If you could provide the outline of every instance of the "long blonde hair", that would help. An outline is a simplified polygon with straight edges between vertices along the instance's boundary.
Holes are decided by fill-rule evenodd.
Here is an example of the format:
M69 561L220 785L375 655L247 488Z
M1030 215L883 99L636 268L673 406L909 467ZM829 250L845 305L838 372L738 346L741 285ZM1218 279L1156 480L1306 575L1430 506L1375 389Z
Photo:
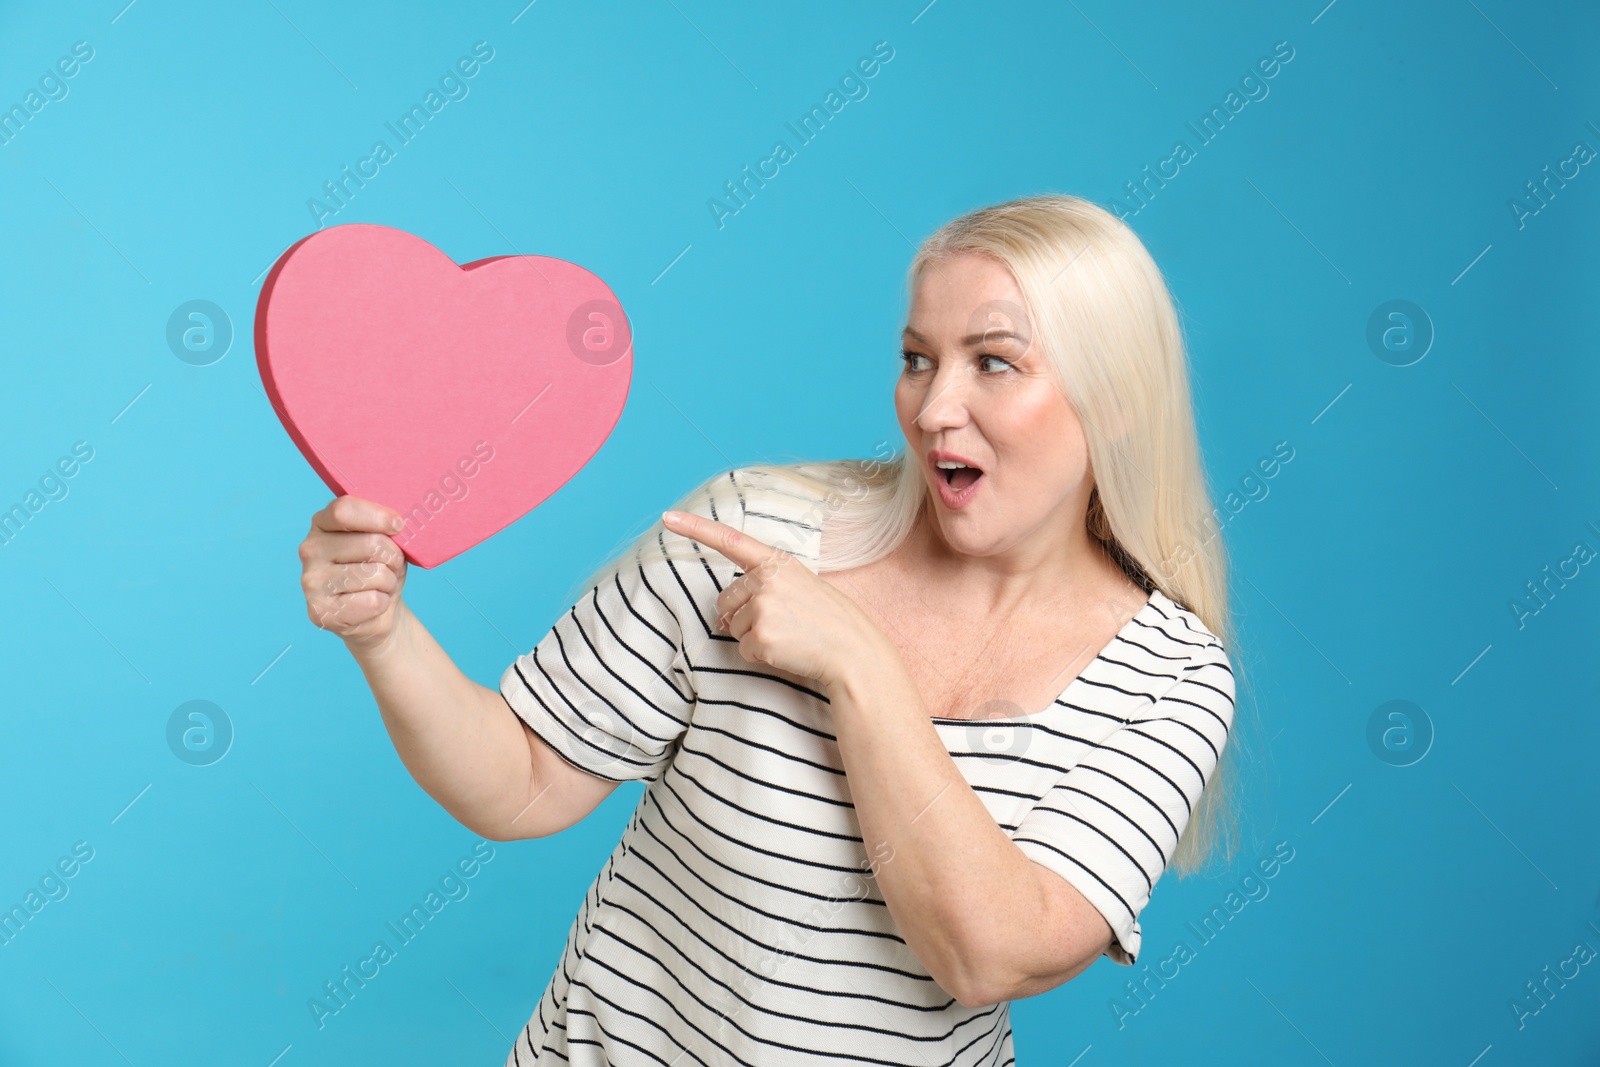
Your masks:
M1130 227L1103 208L1071 195L1039 195L986 207L948 222L923 242L907 270L908 302L924 274L955 255L986 255L1008 267L1027 306L1015 311L1042 349L1085 427L1094 484L1085 519L1087 528L1123 570L1147 592L1154 587L1195 614L1228 650L1236 680L1242 675L1227 598L1226 559L1200 456L1188 377L1187 356L1176 307L1154 260ZM848 570L884 558L906 540L930 496L918 462L908 462L903 448L886 459L751 465L742 469L817 500L817 525L827 524L819 570ZM1200 869L1220 846L1230 860L1237 842L1236 754L1240 714L1236 705L1232 735L1187 824L1169 865L1181 877ZM598 570L581 588L590 588L642 552L682 559L698 558L704 550L655 523L624 552ZM677 509L701 511L721 473L682 498Z

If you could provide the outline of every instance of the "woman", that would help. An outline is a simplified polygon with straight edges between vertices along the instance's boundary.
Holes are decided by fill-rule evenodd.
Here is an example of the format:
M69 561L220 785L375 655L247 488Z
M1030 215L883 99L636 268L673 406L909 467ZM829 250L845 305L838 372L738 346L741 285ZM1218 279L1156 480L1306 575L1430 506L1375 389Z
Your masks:
M947 224L922 246L909 269L911 300L894 400L906 447L890 460L737 468L707 481L588 583L588 591L532 650L507 667L498 694L465 678L400 600L406 564L387 534L396 512L344 496L318 514L302 550L311 618L342 636L364 670L400 756L421 785L467 827L496 841L545 836L581 820L622 780L649 782L625 833L587 893L555 973L506 1064L1012 1064L1008 1004L1073 978L1102 955L1131 966L1140 950L1138 915L1167 865L1192 871L1226 833L1225 769L1234 705L1222 555L1198 457L1181 335L1161 274L1131 230L1104 210L1071 196L1040 196L986 208Z

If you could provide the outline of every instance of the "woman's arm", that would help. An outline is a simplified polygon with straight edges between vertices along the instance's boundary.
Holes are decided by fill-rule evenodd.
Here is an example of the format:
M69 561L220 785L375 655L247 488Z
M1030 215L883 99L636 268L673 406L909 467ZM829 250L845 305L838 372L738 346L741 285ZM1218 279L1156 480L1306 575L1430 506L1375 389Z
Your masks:
M392 537L402 529L403 515L374 501L343 494L313 515L310 530L298 549L308 616L315 625L340 636L363 670L399 756L418 783L465 827L495 840L549 835L583 818L610 792L614 784L571 767L524 727L501 694L474 683L461 672L402 601L408 562Z
M867 854L890 854L875 870L876 881L905 942L939 984L965 1006L981 1006L1039 994L1079 974L1106 950L1112 933L1101 913L1063 878L1030 859L1006 836L949 755L896 649L887 644L862 651L829 689L832 718Z
M579 822L613 791L617 783L591 775L564 761L513 713L501 693L472 681L455 664L407 606L400 601L390 637L376 646L348 645L374 695L397 753L417 783L462 825L488 839L500 841L548 836Z
M1109 947L1112 930L1098 909L1064 878L1027 856L1000 828L950 757L895 646L855 602L820 579L792 557L724 524L698 516L666 512L667 526L712 548L746 570L718 596L719 626L738 640L742 657L823 682L866 853L880 860L873 871L890 911L908 946L939 985L968 1007L1042 993L1081 972Z

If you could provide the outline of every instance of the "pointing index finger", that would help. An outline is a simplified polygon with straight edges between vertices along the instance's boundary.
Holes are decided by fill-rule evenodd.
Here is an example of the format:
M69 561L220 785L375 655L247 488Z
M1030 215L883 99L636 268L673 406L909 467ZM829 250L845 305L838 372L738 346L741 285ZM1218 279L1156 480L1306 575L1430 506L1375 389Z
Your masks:
M665 527L710 547L746 571L752 570L774 556L775 549L723 523L690 513L667 511L662 514Z

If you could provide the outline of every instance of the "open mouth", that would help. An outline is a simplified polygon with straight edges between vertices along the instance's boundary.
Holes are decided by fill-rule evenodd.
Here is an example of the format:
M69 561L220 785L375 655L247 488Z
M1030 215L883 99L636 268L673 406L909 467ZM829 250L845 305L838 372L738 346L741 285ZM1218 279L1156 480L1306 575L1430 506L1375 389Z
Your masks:
M945 479L948 485L956 492L961 492L969 488L976 483L983 473L979 468L950 461L939 461L936 465L940 473Z

